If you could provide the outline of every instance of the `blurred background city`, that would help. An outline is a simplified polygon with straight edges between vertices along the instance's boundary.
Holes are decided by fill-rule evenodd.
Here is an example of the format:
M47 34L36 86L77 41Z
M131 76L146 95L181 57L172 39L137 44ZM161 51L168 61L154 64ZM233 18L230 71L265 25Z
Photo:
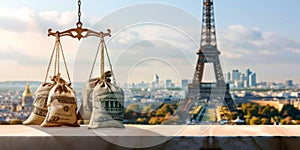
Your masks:
M290 124L300 124L300 84L296 83L290 80L279 82L257 82L255 78L260 76L248 68L243 71L236 69L226 73L226 82L230 84L230 92L237 108L235 112L229 112L225 106L219 109L216 124L262 124L271 125ZM124 123L135 124L164 124L171 121L175 122L180 118L173 117L180 101L185 99L188 89L188 85L191 81L187 79L179 81L173 81L169 79L162 79L156 73L153 77L153 82L127 83L120 85L125 91L125 118ZM34 92L42 82L10 81L5 82L0 82L0 124L21 124L30 114L33 108L34 97L36 96ZM83 83L73 83L73 86L76 91L79 107L81 103L81 96ZM193 115L198 114L202 108L196 105L189 114L193 119ZM196 124L192 120L188 124Z

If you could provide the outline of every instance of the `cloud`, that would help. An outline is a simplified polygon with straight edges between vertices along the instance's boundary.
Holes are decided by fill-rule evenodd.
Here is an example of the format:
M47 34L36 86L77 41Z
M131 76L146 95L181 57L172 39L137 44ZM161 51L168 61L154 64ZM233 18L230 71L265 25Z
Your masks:
M17 59L17 60L19 59L28 58L28 55L24 54L26 53L21 53L19 49L18 51L19 48L17 48L11 45L1 45L0 50L0 56L1 60L6 60Z
M5 30L7 30L13 32L22 32L20 33L26 32L29 30L33 30L37 28L37 23L36 25L35 19L37 16L35 12L33 10L26 7L23 7L13 12L5 13L1 14L0 19L1 24L0 25L0 29Z
M47 11L38 13L34 11L34 10L27 7L23 7L13 12L7 13L3 13L0 17L0 29L4 30L8 30L14 32L39 32L46 31L49 27L51 24L51 28L58 29L62 29L70 26L73 25L75 26L75 19L76 15L75 12L67 11L63 12L53 11Z
M65 11L67 12L61 12L63 13L56 11L45 11L47 12L42 12L37 15L39 15L39 19L41 22L41 23L45 21L45 22L49 22L46 24L49 25L49 23L57 24L58 26L65 27L69 26L73 24L75 24L75 16L76 16L75 12Z
M131 32L126 32L126 34L123 32L122 32L117 36L119 36L118 43L115 44L127 45L132 44L130 43L135 42L139 40L140 40L139 33L134 31L129 31Z
M258 28L248 28L244 26L240 25L232 25L230 26L229 26L226 32L227 36L225 37L229 40L238 40L236 39L243 40L250 40L255 41L264 39L263 38L263 33L260 32Z
M288 48L290 52L298 54L300 54L300 48Z
M260 55L265 55L269 56L273 55L273 56L278 54L278 53L273 51L267 50L261 50L257 53Z
M300 54L300 42L295 40L283 37L276 33L272 32L264 32L257 28L251 28L241 25L231 25L226 29L220 31L219 40L219 47L221 48L225 58L225 60L233 59L240 63L251 62L256 63L267 62L271 63L280 62L296 62L300 63L300 61L298 58Z
M0 25L0 29L2 29L10 31L18 32L22 32L26 31L29 27L25 24L24 23L24 22L16 18L13 18L5 16L0 16L0 20L1 24Z
M32 56L27 53L26 54L26 50L10 45L0 45L0 60L3 61L12 61L18 64L29 66L27 65L39 65L48 63L47 60L44 59L40 57L36 57Z

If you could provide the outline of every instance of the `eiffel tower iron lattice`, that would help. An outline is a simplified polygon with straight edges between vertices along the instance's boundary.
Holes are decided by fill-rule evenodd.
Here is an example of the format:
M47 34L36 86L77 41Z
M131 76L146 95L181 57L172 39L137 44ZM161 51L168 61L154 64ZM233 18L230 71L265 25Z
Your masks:
M224 78L220 62L219 56L221 53L217 47L217 42L215 22L214 15L214 9L213 0L203 0L203 12L202 21L201 38L200 49L197 53L198 57L196 68L192 82L188 87L188 93L185 100L180 103L177 114L179 115L181 122L186 121L193 119L197 122L201 121L202 116L205 111L210 108L216 110L216 106L209 105L209 103L216 103L223 104L227 107L229 111L235 111L234 103L229 92L229 85L225 84ZM203 80L204 70L205 64L209 63L213 64L214 71L216 82L214 83L204 83ZM199 112L195 112L194 117L187 113L189 111L194 108L191 107L196 103L202 107Z

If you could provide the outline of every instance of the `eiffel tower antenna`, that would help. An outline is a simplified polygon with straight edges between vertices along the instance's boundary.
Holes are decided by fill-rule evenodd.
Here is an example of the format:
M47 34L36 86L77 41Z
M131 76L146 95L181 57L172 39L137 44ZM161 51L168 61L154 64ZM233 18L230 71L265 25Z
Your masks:
M203 4L203 8L202 25L201 43L201 46L209 45L217 47L216 32L215 24L214 13L214 8L213 1L211 0L204 0Z

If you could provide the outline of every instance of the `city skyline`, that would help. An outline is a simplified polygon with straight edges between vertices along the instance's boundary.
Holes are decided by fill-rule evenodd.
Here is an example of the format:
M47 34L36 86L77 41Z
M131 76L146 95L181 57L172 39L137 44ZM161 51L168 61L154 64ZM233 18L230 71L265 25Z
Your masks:
M296 58L300 57L300 35L297 29L299 22L295 18L299 18L298 1L266 1L262 2L258 1L215 1L216 13L215 11L218 44L222 57L224 74L236 68L244 69L251 68L260 75L257 81L274 81L283 82L290 79L297 83L300 83L300 70L296 67L300 65L300 60ZM43 81L51 49L53 49L54 39L45 35L48 28L53 28L53 30L63 30L69 28L74 27L77 20L77 1L60 1L56 0L47 2L43 2L35 0L29 1L12 0L0 6L1 9L0 14L0 33L7 36L1 37L0 52L0 68L2 72L0 75L0 81L24 80L27 81ZM138 28L130 28L128 32L123 33L129 36L118 35L121 41L108 43L108 48L112 47L111 52L111 56L115 63L115 67L117 78L123 83L129 80L127 78L134 78L137 82L146 79L150 80L153 78L152 71L145 75L145 70L150 70L148 66L157 66L164 64L163 70L174 71L170 76L166 75L165 79L174 76L178 79L192 79L195 67L196 59L196 52L199 47L179 38L170 42L175 43L180 43L185 50L187 57L182 58L183 54L179 52L172 55L168 54L172 50L181 48L176 46L167 44L159 38L163 38L160 32L171 33L156 26L143 26ZM138 0L125 1L115 0L111 2L82 1L82 8L84 27L90 27L106 16L121 9L146 2L172 6L186 12L192 18L200 22L188 27L184 22L180 27L198 44L200 40L200 26L202 6L202 0L193 0L188 2L165 0L161 1L155 0ZM164 62L149 62L145 61L140 70L133 70L132 66L140 61L138 60L131 63L127 63L125 67L119 65L128 60L116 61L120 51L116 47L127 48L126 43L136 39L137 44L131 46L132 50L138 49L142 49L146 50L156 48L157 53L161 54ZM82 44L75 39L64 38L62 43L64 47L67 59L72 71L77 56L76 52ZM123 78L120 74L131 69L136 72L131 77L127 75ZM150 40L149 33L160 36L154 36L156 41ZM169 35L164 37L167 39L175 38L179 35ZM140 53L136 53L137 56L149 55L143 51ZM113 36L119 30L113 26ZM179 15L176 23L180 20L187 20ZM178 70L185 73L175 73L174 68ZM91 64L87 64L85 67L90 69ZM107 26L103 26L100 30L105 30ZM123 19L119 21L125 22L129 20ZM229 8L228 5L236 6ZM72 75L78 72L73 71ZM180 62L184 65L179 66ZM94 6L100 6L100 9ZM191 30L184 29L187 27ZM174 63L176 60L178 64Z

